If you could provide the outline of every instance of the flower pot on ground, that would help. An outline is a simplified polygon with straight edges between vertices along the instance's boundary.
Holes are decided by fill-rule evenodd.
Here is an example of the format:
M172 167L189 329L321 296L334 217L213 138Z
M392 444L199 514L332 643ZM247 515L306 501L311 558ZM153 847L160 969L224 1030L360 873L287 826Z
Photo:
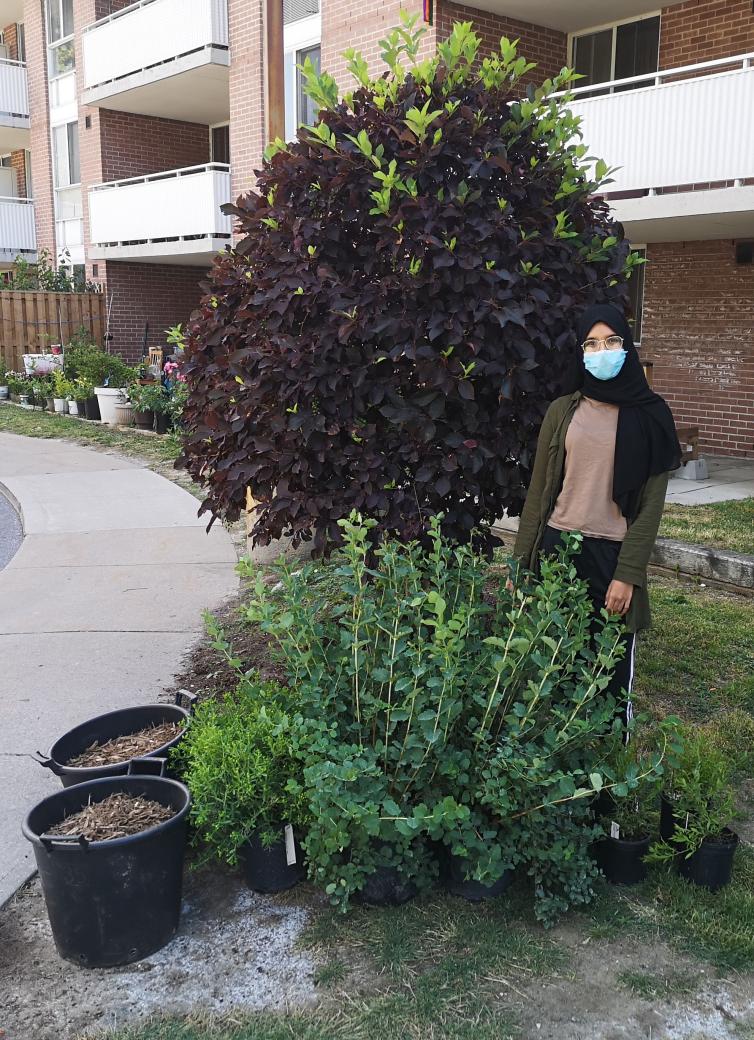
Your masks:
M62 398L53 398L53 409L55 413L60 414L65 414L68 409L68 403L66 399Z
M85 782L127 774L129 762L135 753L139 757L165 757L184 737L195 698L186 691L178 691L175 704L151 704L116 710L90 719L74 727L56 740L46 757L40 757L39 763L59 777L65 788ZM158 732L171 726L176 732L172 735L168 733L165 740L149 745L150 731ZM141 736L137 751L132 750L135 735Z
M402 905L415 897L417 893L417 886L412 880L405 878L395 866L380 865L368 876L356 896L357 901L366 905L383 907Z
M176 781L144 772L164 769L165 760L151 759L133 763L133 775L91 781L59 792L41 801L29 814L23 824L23 834L32 843L56 948L62 957L84 967L112 967L140 960L161 948L175 935L180 915L183 867L190 796L186 787ZM145 829L116 838L86 838L86 823L73 820L67 826L63 821L86 809L96 835L106 833L97 818L97 806L112 796L142 799L141 814L149 807L150 824Z
M132 424L133 418L133 409L130 402L120 402L115 405L115 419L116 425L123 426L128 426Z
M0 385L0 400L7 400L9 397L9 387L6 385Z
M133 416L136 426L143 429L152 429L154 422L154 413L150 410L143 411L139 410L134 410Z
M85 415L87 420L97 421L101 420L101 416L98 399L95 394L85 399Z
M54 397L47 397L45 401L46 410L54 414L57 410Z
M191 820L207 854L235 866L241 860L248 883L261 892L286 889L303 877L301 848L298 843L308 821L307 805L301 785L301 765L295 754L298 738L294 713L295 693L272 682L263 682L253 673L243 675L236 690L220 701L208 700L198 706L185 738L170 756L192 793ZM286 849L285 823L292 828ZM216 633L215 645L220 645L221 634Z
M256 892L268 894L287 890L305 878L306 874L302 850L293 827L288 829L282 825L269 832L254 832L239 850L238 854L244 878L248 886Z
M76 409L75 413L79 418L86 419L86 398L76 398L75 401Z
M78 402L74 399L67 399L67 409L69 415L78 416Z
M713 838L704 838L699 848L688 857L681 857L678 862L679 874L692 882L713 892L729 884L731 878L734 856L739 840L738 835L727 827Z
M165 434L169 432L171 424L171 421L169 415L162 413L156 413L155 416L154 428L157 433L161 434Z
M29 394L18 394L19 403L23 405L29 405Z
M117 417L116 406L125 402L125 394L123 390L119 388L103 387L95 387L95 392L97 399L100 412L101 420L108 425L117 425Z
M661 839L652 845L648 859L653 862L672 864L688 880L715 891L729 883L738 838L728 827L735 814L735 800L732 782L733 759L719 747L714 746L705 732L687 727L682 732L682 745L668 772L663 808Z
M445 888L452 894L459 896L470 902L480 902L495 898L505 892L512 882L515 872L511 869L504 870L497 880L489 882L475 880L467 858L451 853L447 857Z

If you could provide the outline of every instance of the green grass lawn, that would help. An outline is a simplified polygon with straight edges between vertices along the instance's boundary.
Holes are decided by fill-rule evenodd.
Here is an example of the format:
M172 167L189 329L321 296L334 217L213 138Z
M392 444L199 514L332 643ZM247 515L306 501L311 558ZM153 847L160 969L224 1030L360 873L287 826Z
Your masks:
M660 536L701 545L732 550L747 554L754 554L754 497L742 500L713 503L707 505L689 506L666 504L659 532Z
M173 435L158 436L128 428L115 428L97 423L35 409L26 409L10 404L0 404L0 431L38 438L66 438L81 444L115 449L125 455L141 458L148 462L166 463L176 459L180 449L179 438Z

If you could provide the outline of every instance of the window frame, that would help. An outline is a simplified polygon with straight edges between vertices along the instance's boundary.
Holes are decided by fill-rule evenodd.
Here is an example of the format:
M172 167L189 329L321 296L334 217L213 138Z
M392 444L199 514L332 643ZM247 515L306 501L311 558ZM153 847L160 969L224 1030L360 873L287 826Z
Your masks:
M658 9L628 18L621 19L593 26L568 34L567 43L568 64L570 68L574 68L575 42L579 38L608 30L612 30L612 40L610 65L611 69L611 79L593 84L588 84L589 88L599 89L606 84L615 81L616 48L618 27L645 20L659 18L657 65L659 71L659 60L662 29L662 10ZM576 81L575 86L580 86L582 82ZM613 93L615 88L610 88L609 93Z
M294 140L300 123L300 114L298 110L298 87L297 56L299 52L318 46L322 47L322 13L287 23L284 27L284 65L286 110L285 115L285 140Z
M50 12L52 5L56 5L59 11L61 30L63 29L63 10L62 6L63 0L46 0L45 7L45 37L47 53L48 77L50 81L69 75L76 70L75 47L73 51L73 64L71 68L61 71L56 71L54 60L55 52L63 46L74 43L75 27L72 27L71 32L53 40L50 39L52 22Z
M214 144L213 131L226 127L230 127L230 120L225 120L220 122L209 125L209 147L210 163L219 163L222 161L215 158L214 151ZM228 140L228 152L229 156L228 165L230 164L230 140Z
M77 180L71 180L71 134L70 127L75 125L78 138L78 119L55 124L50 129L52 144L52 161L53 183L55 191L66 190L81 186L80 149L80 141L77 141L78 147L77 159L79 176ZM57 183L58 159L56 147L56 131L65 130L65 136L66 152L65 152L67 172L69 179L68 183L62 184Z

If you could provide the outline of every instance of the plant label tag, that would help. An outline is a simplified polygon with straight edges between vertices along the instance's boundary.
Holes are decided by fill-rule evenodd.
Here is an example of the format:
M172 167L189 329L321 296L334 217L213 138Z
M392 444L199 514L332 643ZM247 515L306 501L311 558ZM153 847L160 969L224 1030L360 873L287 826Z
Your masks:
M614 839L620 839L620 828L618 824L613 821L610 826L610 837Z
M295 865L297 861L293 829L291 825L286 825L284 830L285 834L285 844L287 865L291 866Z

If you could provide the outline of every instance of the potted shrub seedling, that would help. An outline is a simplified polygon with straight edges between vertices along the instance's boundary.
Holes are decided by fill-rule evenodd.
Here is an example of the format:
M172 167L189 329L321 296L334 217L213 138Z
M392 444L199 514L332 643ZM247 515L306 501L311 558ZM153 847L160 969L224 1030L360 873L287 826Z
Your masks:
M735 815L735 800L731 777L730 760L719 747L713 746L704 732L687 728L682 732L682 749L671 765L663 795L663 819L661 829L661 840L652 845L648 857L651 862L674 863L681 875L694 883L715 891L729 884L738 837L729 825Z
M8 400L10 392L8 381L8 372L1 356L0 359L0 400Z
M129 395L134 411L134 419L137 426L142 428L151 429L155 427L155 419L158 414L164 414L168 406L168 397L167 392L161 383L152 379L141 381L130 388Z
M68 399L73 393L73 384L65 376L62 370L56 370L51 375L53 403L54 411L59 414L64 414L68 409Z
M87 407L87 402L93 395L93 386L90 381L81 377L73 379L73 393L76 406L76 413L82 418L88 418L86 413Z
M221 701L209 700L199 705L175 757L193 798L191 818L208 853L232 865L240 863L249 887L260 892L284 891L294 885L305 876L300 841L308 816L301 781L301 766L293 751L297 742L295 717L287 711L288 690L249 674Z

